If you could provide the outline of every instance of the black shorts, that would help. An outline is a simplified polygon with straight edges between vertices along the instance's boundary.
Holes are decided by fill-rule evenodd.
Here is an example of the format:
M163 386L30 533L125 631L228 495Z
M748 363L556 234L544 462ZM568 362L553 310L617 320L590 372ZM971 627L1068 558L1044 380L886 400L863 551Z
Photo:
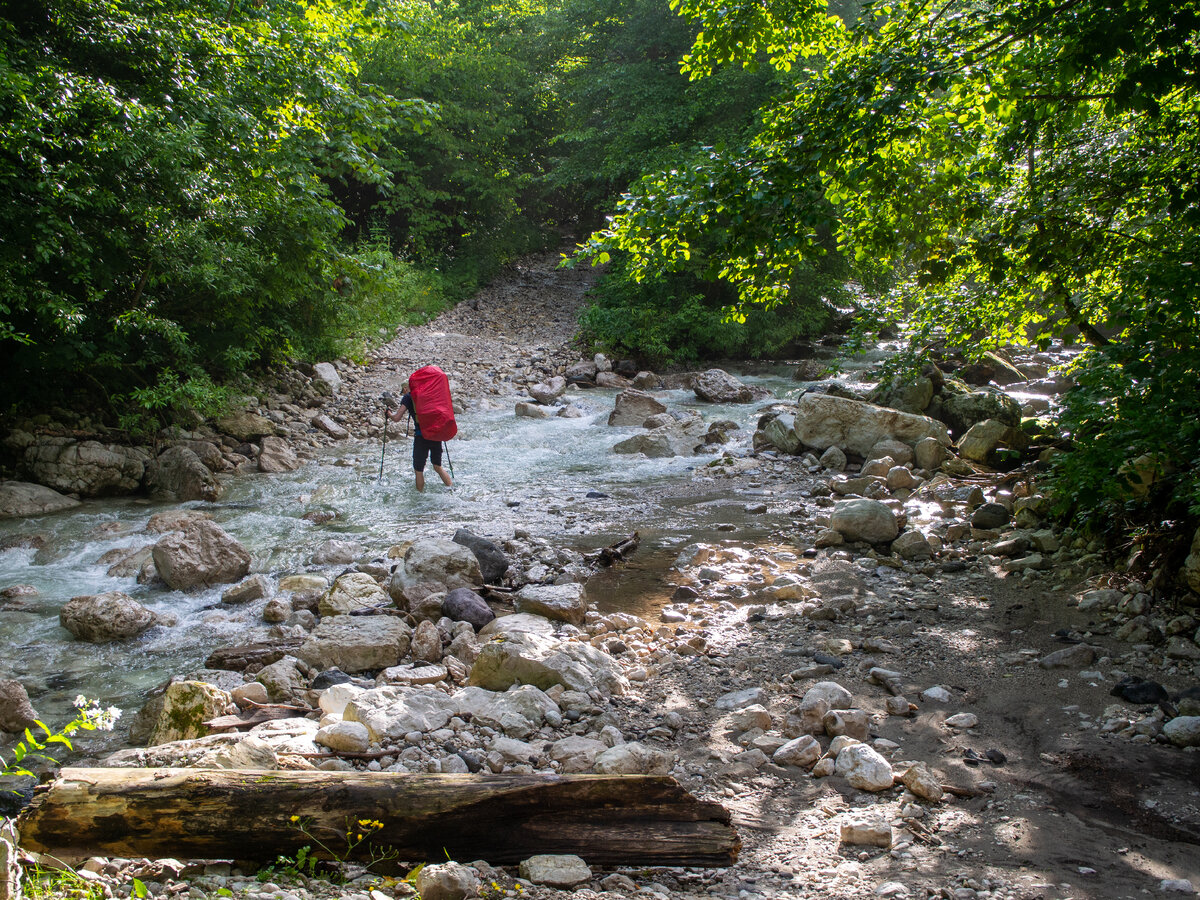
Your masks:
M413 466L415 472L423 472L427 459L431 460L434 467L440 467L442 463L442 446L441 442L430 441L421 436L414 436L413 443Z

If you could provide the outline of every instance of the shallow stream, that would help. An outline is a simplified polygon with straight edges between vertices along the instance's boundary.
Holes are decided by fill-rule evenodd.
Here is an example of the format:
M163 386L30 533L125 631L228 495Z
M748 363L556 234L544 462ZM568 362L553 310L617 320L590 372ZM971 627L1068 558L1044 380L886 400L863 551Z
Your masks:
M742 506L715 486L686 493L682 488L707 462L724 453L746 454L763 401L741 405L706 405L685 390L656 394L671 407L697 408L708 422L730 418L741 426L730 442L703 456L656 459L612 453L612 445L640 430L606 425L616 391L594 390L575 395L585 417L538 420L513 416L511 401L498 408L472 408L459 417L460 436L449 445L456 485L446 490L430 470L425 494L413 490L409 442L391 439L384 453L378 440L342 443L291 474L235 476L219 502L182 504L205 511L252 553L252 570L273 580L290 573L319 571L332 576L345 567L311 565L314 550L331 538L362 543L366 558L382 555L392 544L424 535L451 537L458 527L501 540L518 529L586 550L613 543L637 530L642 534L641 562L627 577L598 579L594 599L604 608L645 608L657 599L640 596L666 565L672 548L700 538L726 510L736 517ZM160 537L144 532L152 514L180 506L137 499L94 500L66 514L0 521L0 547L35 538L39 548L17 547L0 552L0 588L29 584L37 592L0 601L0 675L22 681L44 721L60 722L70 717L70 702L80 693L134 713L148 692L172 675L199 669L214 647L267 638L259 603L236 608L220 603L224 585L188 594L109 575L99 558L112 549L149 547ZM174 626L157 626L128 643L92 644L74 640L58 623L58 609L72 597L115 590L125 592L149 608L176 620ZM800 394L803 387L782 367L743 377L748 384L766 387L780 400ZM318 526L302 517L317 510L337 514L332 521Z

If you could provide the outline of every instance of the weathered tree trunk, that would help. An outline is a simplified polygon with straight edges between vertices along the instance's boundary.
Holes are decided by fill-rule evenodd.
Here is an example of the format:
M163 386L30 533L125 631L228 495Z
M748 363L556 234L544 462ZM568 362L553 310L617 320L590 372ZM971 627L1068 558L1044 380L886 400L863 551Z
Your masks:
M361 818L384 823L353 857L365 858L370 848L394 848L400 861L485 859L496 864L514 863L536 853L574 853L593 864L727 866L735 860L741 844L722 805L694 798L669 776L413 775L386 773L172 769L64 768L53 782L40 788L18 822L22 847L63 857L92 855L273 860L314 842L297 828L293 815L308 821L308 830L336 854L345 850L345 835Z

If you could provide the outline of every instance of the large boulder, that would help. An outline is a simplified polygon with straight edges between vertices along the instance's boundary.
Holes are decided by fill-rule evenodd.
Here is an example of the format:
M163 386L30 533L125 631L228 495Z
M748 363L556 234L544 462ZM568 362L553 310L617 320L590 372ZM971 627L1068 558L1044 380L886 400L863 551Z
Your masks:
M1193 592L1200 595L1200 528L1197 528L1190 546L1189 555L1185 558L1181 572L1182 579Z
M147 464L144 479L145 488L153 495L170 498L183 502L195 500L213 502L220 498L222 490L212 471L193 450L181 445L168 448Z
M178 681L169 685L164 693L162 706L147 744L154 746L180 740L189 740L205 736L210 732L205 721L237 711L231 695L211 684L198 681Z
M674 764L674 756L669 752L652 748L636 742L619 744L599 754L592 769L598 774L607 775L667 775Z
M537 403L550 405L567 390L567 380L561 376L554 376L547 381L536 384L528 388L530 394Z
M280 768L278 757L269 744L255 735L247 735L236 732L210 735L190 740L175 741L146 748L130 748L116 751L97 764L101 767L231 769L271 770ZM319 748L312 746L310 752L316 752Z
M65 496L50 488L36 484L12 481L0 482L0 518L26 517L56 512L75 507L80 505L80 501Z
M283 438L269 435L263 437L260 444L260 453L258 459L259 470L265 473L279 473L296 470L301 466L301 462L292 448Z
M703 421L697 418L686 422L676 422L660 426L649 431L634 435L614 445L612 449L615 453L628 454L640 453L650 458L663 458L694 455L697 448L704 443L705 430Z
M801 448L801 443L795 432L795 416L789 413L782 413L769 419L760 429L768 442L777 449L788 454L797 454Z
M975 424L989 419L996 420L1010 426L1020 425L1021 417L1020 405L1012 398L1002 392L991 390L952 394L943 397L938 417L949 426L952 433L957 436L965 433Z
M216 423L217 428L222 432L231 436L244 443L248 443L260 440L264 436L277 434L277 430L275 425L269 420L257 414L246 411L241 411L219 418Z
M492 541L484 537L474 534L466 529L460 528L454 534L453 541L470 549L478 561L484 583L489 584L499 583L510 565L510 561L502 549Z
M753 401L754 395L752 389L722 369L711 369L695 376L692 383L692 389L698 398L707 402L722 403L748 403Z
M95 441L78 442L68 437L42 436L32 439L24 449L24 463L35 481L62 493L90 497L122 495L134 493L140 488L150 454L140 448L101 444Z
M414 541L405 554L403 562L393 573L388 585L388 592L395 601L409 603L420 601L431 594L443 592L459 587L480 588L484 582L478 559L469 548L451 540L436 538L424 538Z
M339 576L320 599L318 609L321 616L329 617L349 614L356 611L377 608L391 603L389 596L370 575L362 572L351 572Z
M531 685L522 685L514 689L501 692L495 692L476 686L469 686L454 696L456 715L469 719L473 725L491 728L513 738L524 739L547 724L554 728L562 724L562 716L558 705L540 689Z
M574 582L560 585L526 585L519 590L516 596L514 605L516 612L543 616L548 619L578 625L583 624L587 610L587 601L584 595L583 585Z
M835 765L836 774L845 778L852 787L865 791L876 792L892 789L894 776L890 763L868 744L854 743L841 750L836 756Z
M667 411L667 407L651 395L643 391L631 388L623 391L616 396L614 409L608 419L608 426L640 426L649 417Z
M444 727L456 713L455 700L437 688L425 686L384 686L361 692L348 702L343 711L343 720L351 722L358 722L365 726L372 742L401 739L410 732L426 733Z
M320 362L313 365L313 378L322 382L328 387L329 394L336 394L340 389L342 385L342 380L334 365L327 362Z
M70 599L61 609L59 616L61 625L78 639L92 643L98 643L133 638L159 622L157 615L129 596L119 591L114 591L95 595L81 596Z
M972 425L960 439L958 447L960 456L974 461L988 463L996 461L996 452L1001 449L1024 450L1028 445L1028 439L1024 432L1020 429L995 419L987 419Z
M0 679L0 732L18 733L35 724L39 716L31 703L25 688L20 682L9 679Z
M397 665L407 652L411 643L412 629L400 619L392 616L332 616L321 621L297 651L297 657L320 672L335 667L349 674L382 669Z
M809 393L803 396L797 405L794 429L798 438L805 446L820 451L835 446L865 458L877 443L886 439L896 439L912 446L923 438L932 437L948 447L950 437L944 424L933 419L829 394Z
M830 526L848 540L875 543L884 543L894 540L899 532L899 526L896 518L890 508L881 502L869 499L855 499L837 502L830 520Z
M930 404L935 392L933 381L924 375L905 378L897 375L890 380L879 384L868 396L871 403L913 414L922 414Z
M544 690L560 684L570 690L585 692L595 689L610 695L624 695L628 689L628 683L615 660L605 652L585 643L564 641L551 636L532 633L510 632L503 641L492 641L484 645L471 670L468 683L496 691L503 691L515 684L531 684Z
M248 551L214 522L206 519L193 519L186 524L183 531L169 533L155 544L152 553L155 567L165 583L174 590L187 590L210 587L216 584L237 582L249 572L251 557Z

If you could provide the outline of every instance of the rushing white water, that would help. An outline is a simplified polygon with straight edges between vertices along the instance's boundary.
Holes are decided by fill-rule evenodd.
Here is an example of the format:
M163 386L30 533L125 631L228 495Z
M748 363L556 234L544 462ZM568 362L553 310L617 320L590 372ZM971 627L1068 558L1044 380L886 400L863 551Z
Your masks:
M496 538L507 538L515 528L593 548L648 527L670 544L688 540L689 506L661 503L663 484L684 479L720 453L746 453L762 403L723 406L701 403L688 391L659 394L669 406L696 408L708 422L731 418L741 426L731 444L716 446L708 456L655 459L614 453L611 446L641 429L607 427L615 391L589 391L576 397L586 416L540 420L515 417L511 407L471 410L459 417L460 436L449 445L455 477L454 489L445 489L430 469L425 494L413 490L409 443L389 440L380 480L381 444L377 441L347 442L293 473L233 477L218 504L184 504L205 511L252 553L252 570L273 579L296 572L321 571L333 576L341 567L311 566L312 551L331 538L362 543L368 557L382 554L395 543L427 534L449 538L459 526ZM25 685L44 719L58 722L69 715L70 701L80 693L134 712L147 692L171 675L198 669L215 646L267 638L259 604L234 608L219 601L225 585L189 594L108 575L99 558L112 549L150 547L160 536L144 532L151 514L174 507L138 499L91 501L73 512L29 519L0 521L0 547L37 536L39 549L15 548L0 553L0 588L30 584L37 592L0 602L0 677L15 677ZM154 627L135 640L105 644L77 642L58 624L58 610L72 597L115 590L125 592L154 611L174 619L175 625ZM782 397L797 391L798 384L780 372L744 378ZM317 526L302 516L320 509L337 514L331 522Z

